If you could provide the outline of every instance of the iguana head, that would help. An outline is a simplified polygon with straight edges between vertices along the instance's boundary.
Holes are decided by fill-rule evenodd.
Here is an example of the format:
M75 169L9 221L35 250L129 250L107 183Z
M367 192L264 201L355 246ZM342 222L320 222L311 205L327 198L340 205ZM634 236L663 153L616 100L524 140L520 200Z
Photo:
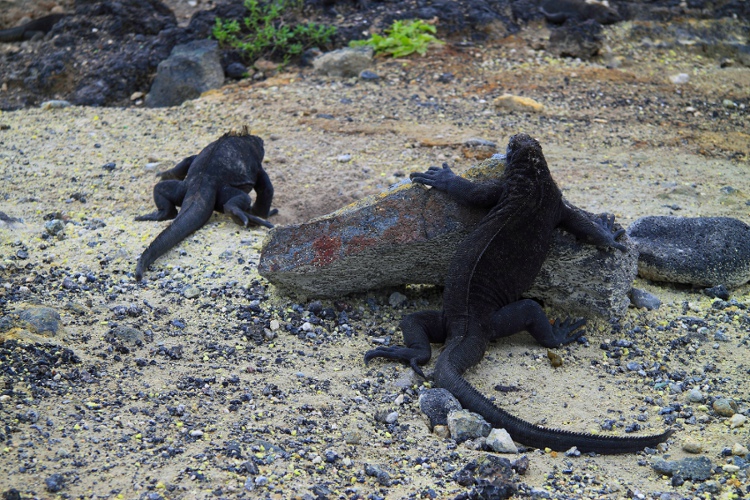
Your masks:
M511 168L515 167L519 168L539 170L547 170L547 165L542 150L542 148L538 141L526 134L521 133L512 136L508 144L506 152L506 162L507 168Z

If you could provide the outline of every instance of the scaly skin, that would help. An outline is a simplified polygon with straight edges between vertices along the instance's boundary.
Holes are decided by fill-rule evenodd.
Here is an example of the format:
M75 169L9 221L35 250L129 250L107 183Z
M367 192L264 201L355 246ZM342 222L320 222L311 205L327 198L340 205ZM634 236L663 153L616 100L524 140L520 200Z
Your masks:
M17 42L30 39L39 34L43 35L49 32L56 23L66 15L64 14L52 14L30 21L20 26L3 30L0 30L0 42L5 43Z
M173 223L157 236L140 257L136 269L136 280L141 281L145 270L158 258L206 223L210 218L214 210L229 214L240 226L261 225L269 228L274 226L264 219L277 212L270 209L273 196L273 187L262 165L264 151L262 138L251 135L245 127L241 132L226 134L206 147L201 153L184 159L172 169L160 174L162 180L154 188L154 198L158 211L135 218L140 221L149 220L157 221L174 219ZM256 191L256 200L253 204L248 194L252 190ZM176 206L181 206L179 213Z
M446 277L442 311L424 311L404 316L401 326L406 346L382 347L366 352L365 361L380 357L409 363L418 374L424 376L419 366L428 362L431 356L431 343L445 343L445 348L437 360L434 375L435 384L450 391L466 409L481 414L493 427L506 429L513 439L526 445L563 451L575 446L582 452L609 454L632 452L655 446L670 435L670 431L655 435L633 437L602 436L541 427L522 420L497 407L463 378L463 373L481 360L490 341L526 330L543 346L552 348L570 343L582 335L585 320L569 320L550 322L538 303L520 296L531 287L551 247L553 231L559 226L594 245L625 251L625 246L615 241L625 230L613 230L614 216L604 216L593 221L581 211L565 202L549 171L539 143L527 135L520 134L511 138L507 151L505 172L496 182L475 184L452 173L448 167L431 167L427 172L411 174L412 181L444 191L466 205L491 209L477 228L459 245Z

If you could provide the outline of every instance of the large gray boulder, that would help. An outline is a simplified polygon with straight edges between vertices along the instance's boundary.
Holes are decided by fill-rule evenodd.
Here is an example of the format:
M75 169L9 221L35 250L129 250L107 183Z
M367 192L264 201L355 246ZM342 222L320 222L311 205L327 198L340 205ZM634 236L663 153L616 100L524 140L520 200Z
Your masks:
M737 219L726 217L701 217L649 216L636 220L627 230L639 253L638 272L641 277L652 280L688 284L704 287L723 285L728 288L740 286L750 281L750 226Z
M174 47L169 57L158 65L157 73L151 88L145 100L146 105L150 107L159 107L176 106L188 100L196 98L208 90L221 87L224 82L224 72L221 65L218 42L211 40L199 40Z
M258 267L260 274L283 290L309 297L337 297L351 293L407 284L442 284L455 249L486 214L486 210L466 208L442 192L406 182L382 194L364 199L328 215L301 224L274 227L265 239ZM599 248L579 242L571 235L558 230L549 256L527 296L572 314L607 318L622 314L629 305L627 295L637 271L637 255L624 235L620 242L629 247L627 252ZM470 169L465 177L480 180L500 176L505 166L501 160L489 159Z

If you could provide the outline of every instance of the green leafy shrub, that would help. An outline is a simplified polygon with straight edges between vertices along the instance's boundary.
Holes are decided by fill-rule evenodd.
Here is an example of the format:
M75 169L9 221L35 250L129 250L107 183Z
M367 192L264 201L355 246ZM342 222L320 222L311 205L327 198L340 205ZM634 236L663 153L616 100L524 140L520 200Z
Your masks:
M271 0L265 3L255 0L245 0L244 4L249 14L241 21L216 18L212 33L214 38L223 46L228 46L238 50L247 61L252 62L261 57L280 59L285 63L310 47L324 47L330 44L337 28L314 23L298 24L287 24L284 19L284 14L301 7L304 0Z
M421 20L402 21L397 19L390 28L385 30L385 37L374 33L369 39L350 42L350 46L372 46L377 54L384 53L397 57L402 57L414 53L424 55L431 43L444 44L433 35L436 31L436 27Z

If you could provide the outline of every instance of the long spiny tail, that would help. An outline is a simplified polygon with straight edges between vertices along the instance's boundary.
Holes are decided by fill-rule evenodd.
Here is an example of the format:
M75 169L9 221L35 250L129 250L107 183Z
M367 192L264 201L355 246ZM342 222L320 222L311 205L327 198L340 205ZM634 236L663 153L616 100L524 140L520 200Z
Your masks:
M213 212L216 194L215 189L202 189L200 194L193 196L188 195L182 207L177 216L169 226L162 231L146 249L140 257L137 264L135 276L137 281L141 281L144 272L153 262L191 234L202 227L210 218Z
M673 432L668 430L660 434L643 436L602 436L541 427L518 418L499 408L467 382L456 369L447 362L435 371L437 385L450 391L465 408L481 415L495 428L504 428L514 440L526 445L538 448L548 448L558 451L565 451L575 446L581 452L595 452L601 454L633 453L648 447L654 447L668 438Z

